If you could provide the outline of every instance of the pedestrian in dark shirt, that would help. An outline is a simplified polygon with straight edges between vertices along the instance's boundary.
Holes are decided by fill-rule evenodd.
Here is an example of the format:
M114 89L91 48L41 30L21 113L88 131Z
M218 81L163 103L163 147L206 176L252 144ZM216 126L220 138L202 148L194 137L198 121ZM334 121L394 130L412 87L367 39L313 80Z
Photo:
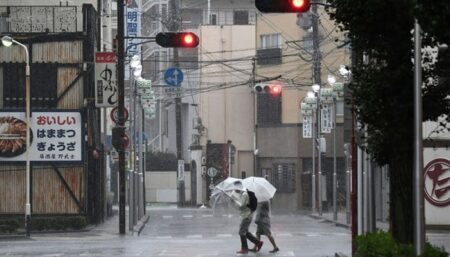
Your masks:
M239 208L240 212L241 222L239 228L239 232L241 243L241 250L236 253L240 254L244 254L248 253L248 246L247 239L248 239L255 244L254 250L257 252L262 248L263 242L256 239L254 235L249 232L249 227L251 223L253 216L253 211L248 207L249 201L249 197L247 191L243 187L242 183L239 181L235 181L235 193L238 195L236 196L233 194L231 197Z

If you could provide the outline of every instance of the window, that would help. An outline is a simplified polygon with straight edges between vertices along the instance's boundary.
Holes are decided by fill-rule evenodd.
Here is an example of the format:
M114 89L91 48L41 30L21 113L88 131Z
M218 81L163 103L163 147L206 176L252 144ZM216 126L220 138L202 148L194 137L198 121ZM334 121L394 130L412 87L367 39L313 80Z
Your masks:
M296 188L295 181L295 164L291 163L286 164L274 164L272 168L261 168L261 176L265 177L270 182L277 188L277 192L284 193L294 193Z
M274 164L273 169L272 176L274 184L278 191L284 193L291 193L295 192L295 168L294 170L295 165L293 164Z
M261 43L261 47L262 49L277 48L281 48L281 34L279 33L276 33L272 34L265 34L260 36Z
M49 108L57 106L57 64L41 63L33 63L30 68L31 72L31 105L35 108ZM4 108L25 108L25 64L19 63L12 63L3 65L3 98Z
M233 14L233 24L236 25L248 25L249 23L249 15L247 10L241 10L239 11L234 11Z
M161 4L161 16L163 20L167 18L168 14L167 13L167 4Z
M217 14L210 14L210 18L209 23L211 25L217 25Z
M257 95L257 121L258 125L266 125L281 124L281 94L277 95L267 94L262 93Z

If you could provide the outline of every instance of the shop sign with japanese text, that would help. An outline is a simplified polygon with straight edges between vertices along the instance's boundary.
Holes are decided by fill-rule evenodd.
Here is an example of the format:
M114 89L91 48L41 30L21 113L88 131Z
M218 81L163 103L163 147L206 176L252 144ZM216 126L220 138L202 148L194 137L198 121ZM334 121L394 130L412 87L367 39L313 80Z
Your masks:
M141 36L141 12L142 14L141 5L141 0L127 0L125 11L126 22L125 27L126 25L126 34L127 38L125 46L125 54L128 58L134 55L140 55L141 50L140 39L135 38ZM129 65L125 65L125 80L129 80L130 72Z
M33 112L30 121L30 148L26 144L26 122L25 113L21 112L0 112L0 161L26 161L26 152L29 151L29 160L36 162L78 162L83 160L83 134L81 113L74 111L62 112L52 111L44 112Z
M312 138L312 116L303 116L303 138Z
M95 103L96 107L113 107L117 105L118 101L118 90L117 86L116 65L116 57L115 53L111 52L100 52L96 53L95 74Z

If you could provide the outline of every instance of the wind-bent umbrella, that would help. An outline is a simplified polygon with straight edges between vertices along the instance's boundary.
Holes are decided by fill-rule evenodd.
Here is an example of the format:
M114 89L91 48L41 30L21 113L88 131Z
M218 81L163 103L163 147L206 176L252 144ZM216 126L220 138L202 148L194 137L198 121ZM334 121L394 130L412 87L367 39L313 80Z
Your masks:
M242 183L247 190L252 191L254 192L256 197L257 197L258 202L261 202L268 201L273 198L274 195L276 191L276 188L268 181L265 178L261 177L248 177L244 179L243 178Z
M227 204L232 200L231 196L234 190L238 188L236 186L234 183L237 181L243 181L240 179L232 177L229 177L217 184L211 192L210 203L211 206L214 207L218 204L222 204L226 203Z

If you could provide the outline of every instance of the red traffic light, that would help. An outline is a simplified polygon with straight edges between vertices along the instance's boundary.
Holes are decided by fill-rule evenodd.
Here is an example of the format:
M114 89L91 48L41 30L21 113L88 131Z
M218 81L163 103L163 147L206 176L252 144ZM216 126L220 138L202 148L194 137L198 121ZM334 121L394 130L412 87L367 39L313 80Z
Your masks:
M163 32L157 34L155 39L157 44L163 47L170 48L168 47L173 48L177 47L182 48L192 48L197 47L199 43L199 39L197 35L191 32Z
M255 0L255 5L258 10L262 12L273 13L295 13L306 12L309 10L310 6L310 1L308 0Z
M278 84L265 84L259 83L254 86L254 88L255 92L259 93L263 93L268 94L277 95L281 94L282 90L282 86Z
M280 94L282 90L282 89L281 85L272 85L271 88L271 94L276 95Z

